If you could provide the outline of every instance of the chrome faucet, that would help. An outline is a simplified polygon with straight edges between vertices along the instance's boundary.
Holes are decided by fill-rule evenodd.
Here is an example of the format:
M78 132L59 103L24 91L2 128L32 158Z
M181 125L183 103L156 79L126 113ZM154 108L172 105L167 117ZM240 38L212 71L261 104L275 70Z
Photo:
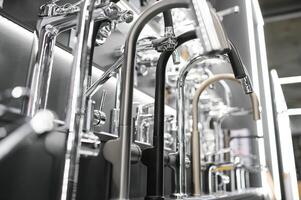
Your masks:
M171 0L166 1L160 1L155 4L144 11L133 25L126 41L124 53L125 57L124 66L122 74L121 84L122 86L120 100L121 104L119 118L119 133L120 137L118 139L109 141L104 145L104 157L113 164L112 193L114 199L129 199L129 181L130 177L129 173L130 161L130 150L132 138L131 137L132 115L133 88L136 45L138 37L144 26L151 18L163 11L176 7L189 7L189 1ZM163 198L161 196L157 198Z
M76 31L77 43L74 49L74 57L72 67L72 71L68 106L64 125L68 131L67 145L61 196L61 200L66 200L75 199L79 156L80 156L83 149L81 149L81 143L95 145L99 145L99 142L95 136L91 137L82 137L83 123L83 118L82 114L86 110L85 105L86 97L85 93L88 85L88 77L85 76L89 65L89 52L92 41L89 36L93 31L93 25L94 21L118 21L116 22L126 21L131 18L130 13L122 11L119 7L112 3L102 1L86 0L73 4L67 4L63 6L56 5L56 1L51 2L41 7L40 12L40 18L36 28L30 67L27 79L27 84L31 91L31 95L27 104L24 108L24 112L29 116L33 116L37 110L46 108L52 69L54 47L57 35L64 31L79 26Z
M27 78L27 84L30 89L32 94L29 98L28 102L24 107L24 111L27 116L32 116L41 108L45 109L46 108L50 82L52 69L53 57L53 53L57 35L61 32L75 26L77 22L76 18L79 9L77 5L71 7L75 8L71 10L66 10L65 9L66 13L62 11L61 6L56 5L55 1L45 5L40 8L40 17L37 24L36 29L34 33L34 39L31 56L30 66ZM60 12L56 11L60 9Z
M34 35L34 40L31 55L30 65L27 77L27 85L31 92L28 102L25 103L23 110L26 115L33 116L38 109L44 109L47 107L47 103L53 63L54 49L57 36L62 32L73 28L77 26L77 18L79 14L81 2L73 4L67 4L59 6L55 3L58 1L53 1L42 6L41 5L39 17ZM132 17L131 12L121 10L115 3L107 3L105 4L95 4L95 9L93 12L93 18L97 21L112 21L120 23L124 21L129 21ZM117 19L115 15L120 16Z
M81 3L78 26L76 32L77 42L74 51L74 58L72 64L71 79L69 95L69 99L67 107L66 124L68 131L63 176L60 200L72 200L76 199L77 187L77 181L79 166L80 151L81 149L82 132L84 127L84 118L83 114L85 111L85 92L88 82L88 76L90 44L92 43L92 38L88 36L93 32L93 27L94 23L93 12L95 0L86 0Z
M114 199L129 199L130 161L130 150L132 138L131 137L132 115L133 88L134 80L135 55L136 51L136 44L140 33L145 24L152 18L161 12L174 8L189 7L193 3L196 13L196 19L198 19L198 26L202 25L203 29L198 30L210 30L207 32L202 32L198 35L202 41L204 41L205 49L204 54L212 53L217 51L222 53L225 49L229 49L227 39L225 45L216 45L216 43L223 44L222 37L215 37L219 40L217 42L211 40L211 29L214 33L219 32L224 33L221 27L219 20L215 17L211 15L209 7L206 0L201 0L202 4L197 3L201 1L179 0L165 0L158 2L142 12L140 16L133 25L128 35L125 46L125 53L124 70L123 68L121 83L122 87L120 101L122 103L120 109L119 122L119 133L120 137L118 139L109 141L104 145L104 157L113 164L112 190ZM152 192L145 198L152 198L154 194L156 199L163 199L163 186L162 184L155 188L156 191L151 188ZM163 156L160 154L160 169L163 162L162 160ZM155 174L158 178L163 176L163 174ZM208 41L208 37L210 37L209 39L210 48L207 48ZM205 18L203 13L203 8L206 12ZM212 22L204 24L207 20ZM210 42L214 42L213 46ZM213 19L215 23L213 25Z
M206 68L207 63L222 62L226 62L225 60L216 58L212 58L199 55L194 58L180 71L179 76L177 80L177 113L178 135L178 141L179 148L177 149L182 149L182 152L179 152L179 157L183 159L186 155L185 138L186 136L185 131L186 133L185 123L186 125L185 114L186 110L185 105L185 88L184 90L185 82L186 78L190 70L196 65L193 64L198 63L198 67L202 67L206 73L210 76L212 76L212 72ZM198 180L193 180L194 189L193 191L193 195L196 196L200 195L200 189L196 189L201 187L199 177ZM182 173L184 177L185 175L185 164L180 162L179 169ZM225 91L226 101L229 101L229 96L227 88L226 89ZM185 188L185 184L183 184L182 187ZM187 189L183 189L184 192ZM195 178L197 177L192 177Z

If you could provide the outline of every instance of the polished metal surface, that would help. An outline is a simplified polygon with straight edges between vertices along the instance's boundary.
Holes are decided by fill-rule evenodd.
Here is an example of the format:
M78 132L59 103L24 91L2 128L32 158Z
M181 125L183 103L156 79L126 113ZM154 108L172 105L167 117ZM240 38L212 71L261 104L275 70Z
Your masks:
M185 165L186 151L186 144L185 140L186 136L185 121L185 105L184 92L185 80L190 70L194 65L193 64L198 61L203 61L205 58L202 56L198 56L190 61L181 71L179 75L179 77L177 81L177 120L178 132L177 136L178 144L177 150L178 148L179 160L178 173L179 173L176 177L178 178L177 182L178 189L177 187L176 192L179 194L176 196L187 196L186 185L186 169ZM195 191L194 190L194 195L199 192ZM197 182L194 181L194 187Z
M54 140L55 144L55 149L50 150L56 152L61 152L60 156L64 156L64 147L65 133L51 134L50 140L47 136L45 149L40 142L27 145L24 152L21 148L21 153L17 153L17 158L9 161L13 166L8 169L3 169L3 165L1 165L1 184L3 189L1 195L1 199L10 194L14 196L15 200L25 196L31 199L37 199L53 200L58 193L53 189L52 180L60 181L58 176L61 169L48 168L54 164L45 150L49 150L49 143ZM30 55L30 50L32 33L4 18L0 16L1 34L5 39L0 41L8 47L5 51L1 51L3 56L1 60L1 71L1 82L0 87L4 89L7 88L12 88L17 85L25 86L26 72ZM58 114L58 116L61 121L65 118L66 112L65 108L68 98L68 89L70 72L72 61L72 54L58 47L55 47L54 58L53 80L50 86L49 107ZM92 187L86 185L79 184L79 199L91 199L93 194L100 199L105 199L106 191L109 187L108 180L108 174L105 168L107 163L100 154L98 157L88 158L82 158L80 165L92 167L87 171L83 168L80 168L80 172L79 183L88 179L96 186ZM103 87L108 93L108 98L112 101L105 101L104 109L109 119L111 110L115 105L115 88L118 84L113 76ZM132 175L133 187L140 184L143 188L145 181L144 174L138 165ZM153 102L151 97L141 92L134 88L134 101L142 104ZM102 71L93 66L93 80L97 80L102 76ZM13 187L16 192L10 193L12 184L6 184L19 180L26 184L18 185ZM100 128L96 128L96 132L105 131L110 133L108 122ZM131 197L139 196L143 196L143 190L132 191L131 190ZM94 100L98 106L101 92L94 94ZM15 59L9 59L12 52L16 54ZM166 113L174 113L174 109L168 108ZM44 173L43 178L36 176L36 173ZM95 179L95 173L104 178L99 179ZM6 175L10 173L13 173L7 180ZM101 187L95 188L98 183L102 183ZM24 163L21 161L25 159L29 162ZM21 177L17 175L21 173L25 175ZM33 187L37 192L31 192ZM107 138L114 138L111 134ZM7 80L7 74L11 74ZM18 167L22 164L22 170ZM0 48L5 48L1 44ZM87 160L92 160L88 164ZM18 173L14 172L18 168Z
M132 27L127 38L124 51L125 57L121 80L121 87L122 85L120 101L121 103L119 119L119 132L120 138L113 140L107 142L104 147L104 157L113 164L112 191L113 199L129 199L129 184L130 178L129 174L130 156L131 132L132 114L133 89L135 58L136 44L139 35L146 22L148 22L152 17L165 10L177 7L185 7L189 6L189 1L171 0L167 0L158 2L143 12Z
M88 97L93 96L103 85L105 82L116 74L122 66L122 64L124 61L124 57L122 56L107 70L106 70L104 74L90 86L87 90L85 94Z
M53 52L56 38L59 33L72 27L76 24L76 15L67 16L47 17L43 18L38 22L37 29L34 33L34 41L32 49L32 53L28 75L27 80L27 85L30 89L32 93L27 103L24 108L25 108L24 112L29 116L33 116L37 111L37 110L41 108L45 109L47 105L47 102L52 70Z
M241 79L240 80L240 81L245 93L248 94L252 93L253 92L254 92L249 76L247 76Z
M194 67L196 63L199 63L197 67L201 67L205 68L206 64L215 62L219 63L221 61L226 61L220 59L207 57L200 55L190 60L190 62L180 71L179 76L177 80L177 114L178 136L179 162L179 173L178 177L179 179L177 182L179 183L178 194L186 194L186 175L185 170L186 172L185 164L186 150L185 137L186 139L185 117L186 117L185 113L187 112L185 106L185 81L188 74L190 70ZM193 194L196 196L201 194L200 187L201 182L200 181L200 177L193 176L198 180L193 180L194 185L194 189ZM227 90L224 95L229 96ZM229 101L227 96L226 101Z
M143 112L138 112L137 125L139 134L137 138L133 138L133 109L132 105L139 98L139 105L152 102L149 97L137 92L133 86L133 75L135 66L136 42L145 23L160 12L179 6L187 7L191 1L168 0L157 3L140 16L130 32L125 48L124 60L117 60L118 66L114 65L103 74L93 66L93 74L88 78L87 71L91 41L91 35L94 20L105 19L112 20L100 39L100 43L109 42L112 38L107 37L114 28L116 21L126 21L131 18L130 13L123 13L127 16L114 18L114 6L106 10L100 8L105 2L108 7L110 2L95 0L95 6L91 6L92 0L87 0L63 7L55 5L56 1L49 3L49 7L45 7L41 16L53 20L60 19L61 15L71 18L70 23L75 21L78 26L75 32L78 40L75 44L74 58L60 48L53 46L59 31L48 25L45 43L40 46L47 52L40 52L46 64L36 71L35 80L37 103L31 108L38 109L43 103L48 110L49 106L58 112L59 118L54 122L59 122L62 126L58 131L69 132L68 134L60 132L65 138L55 136L59 141L55 141L63 148L60 160L64 152L64 142L67 137L67 150L65 160L64 173L63 185L61 199L67 200L80 199L133 199L145 195L146 178L145 166L140 162L141 150L151 146L151 134L149 134L153 116ZM181 131L175 125L175 120L169 116L165 117L164 126L165 130L164 137L166 141L164 161L169 168L164 168L164 174L158 173L165 182L162 186L161 196L155 198L163 199L175 190L174 197L180 199L190 199L190 176L185 174L190 165L188 156L190 148L184 149L186 140L190 140L191 135L185 133L190 127L190 118L187 114L188 107L184 102L178 115L183 114L182 125L184 133L176 138L176 133ZM210 126L210 122L216 120L212 132L221 132L221 123L226 116L240 128L245 126L229 116L227 107L238 99L241 105L245 106L244 99L239 96L231 98L232 85L221 81L219 85L210 86L210 92L214 93L212 97L216 104L207 105L205 101L210 101L210 94L199 102L208 109L200 114L205 120L205 126ZM182 99L188 99L203 79L210 78L214 73L225 72L212 64L207 68L203 59L208 58L200 56L201 67L205 66L200 74L192 76L189 82L188 92L184 91L185 78L189 72L185 72L182 89ZM220 171L212 170L212 181L216 182L218 178L224 177L222 185L214 184L216 193L210 197L203 195L194 199L231 197L231 193L223 192L228 181L224 174ZM251 176L253 186L259 185L257 178L263 172L259 171L255 172L244 166L244 162L236 163L239 169L237 178L240 183L241 192L245 192L245 171L249 171L256 176ZM220 26L219 17L208 4L204 1L209 8L210 20L212 17L213 27L221 36L217 36L218 39L226 36ZM210 151L212 157L220 157L214 165L218 168L223 160L220 155L231 149L218 145L216 150ZM173 42L168 42L174 35L172 30L168 29L164 32L173 36L159 44L163 50L172 50ZM56 159L54 155L58 151L45 142L46 149L51 156L44 156ZM53 77L52 75L52 62L57 62L54 58L54 48L58 49L59 59L64 60L57 65L53 65ZM174 56L174 64L184 62L182 49L179 54ZM108 92L108 100L99 97L100 93L96 92L101 88ZM50 185L51 190L48 194L55 193L48 196L49 200L54 199L57 193ZM251 99L254 107L259 105L257 97L253 95ZM174 86L166 89L168 95L175 93ZM250 80L243 80L246 89L250 90ZM48 175L44 176L46 182L58 181L57 177L51 177L52 181L48 181ZM219 53L224 51L223 47L218 50L207 51L211 53ZM121 64L124 63L121 80L117 73L121 71ZM254 123L249 122L247 126L253 132ZM88 83L90 78L95 81L93 87ZM107 117L111 119L111 124L104 122ZM97 10L101 13L99 19L95 14ZM38 194L47 192L40 190L41 186L36 193ZM137 145L132 145L133 139L137 139ZM71 68L65 66L73 60ZM54 166L63 164L56 160ZM252 79L256 72L252 67ZM139 97L133 98L134 90ZM97 56L99 60L108 55ZM181 143L176 152L177 141ZM59 173L60 169L56 168L54 174ZM219 106L216 102L222 103L227 105ZM189 62L188 65L194 65L198 60L193 63ZM117 81L112 77L117 74ZM99 49L108 47L100 45ZM220 140L215 144L223 144ZM41 174L42 168L36 172ZM175 66L178 70L182 65ZM254 116L259 117L259 111ZM10 186L1 186L6 189ZM105 18L103 14L109 14ZM217 196L221 193L225 196ZM177 172L175 174L170 168ZM32 63L36 62L32 58ZM44 142L40 146L44 147Z
M214 177L213 172L217 167L214 165L213 165L209 167L208 174L208 188L209 194L213 194L211 193L215 192L214 186L216 186L216 177ZM213 180L215 181L212 181Z
M40 11L39 16L43 17L48 16L58 16L70 14L77 12L79 12L80 8L78 6L79 3L73 4L74 5L70 4L58 5L55 3L58 1L52 1L45 4L40 7Z
M74 57L71 72L71 78L69 95L69 99L67 107L66 124L68 131L65 160L61 195L60 200L76 200L77 184L79 165L80 151L82 134L83 124L83 115L85 107L85 93L87 86L87 79L89 63L89 55L92 41L91 35L93 31L94 19L92 18L95 0L85 0L81 6L79 17L78 27L76 33L77 43L74 50Z
M54 46L56 39L59 34L76 26L77 22L78 12L73 12L71 13L60 13L60 15L41 16L39 20L36 28L32 50L32 54L29 72L28 71L27 86L31 89L32 93L28 101L24 107L24 111L28 116L32 116L40 108L46 108L49 94L49 87L52 73L53 63L53 56ZM105 5L97 5L93 13L93 17L95 18L95 21L115 20L115 23L120 23L124 21L129 21L130 16L127 12L120 9L119 7L112 3ZM113 15L117 13L117 17ZM128 17L124 17L125 14Z

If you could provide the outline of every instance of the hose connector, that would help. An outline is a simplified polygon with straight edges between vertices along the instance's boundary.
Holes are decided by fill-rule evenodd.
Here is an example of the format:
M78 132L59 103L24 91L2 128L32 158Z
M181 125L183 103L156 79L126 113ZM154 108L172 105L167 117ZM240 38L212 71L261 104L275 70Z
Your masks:
M157 39L156 39L152 41L152 46L159 52L172 51L176 48L177 44L177 39L174 33L174 28L171 26L167 26L169 27L165 27L165 30L164 37Z
M249 76L246 76L240 79L239 80L243 89L245 93L245 94L249 94L254 92L252 84L250 80Z

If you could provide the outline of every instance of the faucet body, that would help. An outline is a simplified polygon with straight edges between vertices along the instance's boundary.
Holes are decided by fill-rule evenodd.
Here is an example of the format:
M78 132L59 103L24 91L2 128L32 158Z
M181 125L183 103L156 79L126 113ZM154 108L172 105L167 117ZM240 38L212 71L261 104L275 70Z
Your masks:
M171 54L170 52L164 52L160 57L157 67L156 74L156 88L155 97L156 95L154 126L154 148L145 150L143 154L144 156L142 160L146 166L154 172L149 174L148 175L148 194L156 194L156 195L162 193L163 183L163 151L164 141L162 141L164 137L164 130L161 128L164 127L164 106L165 76L166 66L168 59ZM179 165L177 179L176 184L178 187L174 196L181 198L186 196L186 171L185 162L186 156L185 141L185 129L183 132L183 127L178 127L182 132L178 134L178 147ZM206 48L204 54L216 52L222 52L230 47L226 45L217 46ZM214 26L201 24L203 23L201 18L205 16L214 21L214 17L211 17L212 13L209 12L200 17L197 17L199 24L204 26L204 28L215 28ZM203 35L199 35L202 39L201 41L204 47L206 45L207 39L210 39L204 32ZM206 1L202 1L202 5L198 5L198 8L202 7L206 10L210 10L208 6ZM193 33L192 37L186 39L186 41L191 40L196 38L198 35ZM218 32L225 37L225 35L221 28ZM178 46L185 42L184 40L180 42L178 37ZM150 162L150 159L155 159L157 162ZM197 12L203 12L203 10L197 10ZM214 41L217 43L220 41L216 40ZM216 24L219 24L218 21L217 19ZM156 186L158 183L158 187Z
M106 143L105 142L103 154L106 159L113 164L112 182L111 193L113 199L129 199L129 182L130 176L129 172L130 166L130 146L132 139L131 133L132 117L133 84L134 78L135 54L137 41L140 33L145 24L152 18L161 12L174 8L183 7L189 7L191 1L185 0L164 0L156 3L144 11L133 25L130 31L125 44L125 50L124 52L125 56L123 70L122 69L121 86L122 86L120 100L121 104L119 118L119 138L115 140L111 140ZM163 199L163 184L158 187L153 187L152 191L148 191L149 197L151 199L153 194L159 199ZM161 163L163 164L163 157L158 154Z
M27 85L30 89L32 93L28 100L25 104L23 109L25 114L29 116L33 116L39 108L45 109L47 104L48 95L52 69L54 48L56 40L58 34L75 26L77 22L76 18L78 14L73 12L72 14L60 16L50 17L42 17L38 22L36 29L34 33L34 40L32 48L31 58L30 65L27 78Z
M201 55L192 59L180 72L177 82L177 111L178 133L179 146L185 146L184 141L186 128L185 127L185 110L186 112L185 105L185 100L184 96L185 96L184 92L185 82L187 76L189 72L194 66L195 63L200 62L201 67L203 67L209 62L219 60L215 58L209 58ZM197 196L201 195L201 183L199 178L194 176L193 175L193 182L192 180L193 188L193 196ZM225 93L226 101L229 102L229 98L228 91L225 90ZM211 71L208 69L204 70L209 76L213 75ZM222 86L227 89L227 88L223 82ZM195 181L194 179L195 177L196 179Z
M40 17L36 28L34 40L30 67L27 78L27 84L31 91L31 94L28 101L24 107L24 112L29 116L33 116L39 108L46 109L53 63L53 54L56 38L59 33L77 27L76 32L77 43L74 49L74 57L72 65L69 99L64 125L68 132L63 179L61 195L61 199L74 199L76 191L77 178L79 157L82 151L98 155L96 152L90 152L86 149L81 149L81 143L89 145L91 142L98 147L99 143L98 137L85 134L82 140L82 130L90 126L83 124L83 117L89 118L91 113L84 114L91 106L90 95L85 95L87 88L91 83L91 77L93 49L93 36L97 31L94 26L96 21L98 25L105 21L116 20L119 22L126 21L132 16L126 12L122 12L114 3L102 2L94 3L94 0L88 0L71 5L72 8L64 12L58 12L57 5L53 2L42 6ZM106 81L108 77L104 77L101 81L97 83L98 85Z
M53 65L53 55L56 39L59 34L65 31L76 27L78 22L80 2L72 6L75 8L65 12L54 14L51 12L46 12L45 9L41 9L41 13L34 34L34 40L32 48L31 59L26 82L27 87L29 87L32 93L27 102L23 106L23 112L28 116L33 116L40 108L44 109L47 107L47 103ZM93 18L95 19L95 23L99 23L108 20L115 20L116 18L113 14L118 8L114 3L104 4L99 4L95 5L95 9L93 11ZM88 65L92 66L92 60L90 60ZM91 57L93 54L93 48L91 48ZM93 47L92 42L89 46ZM127 16L128 12L123 14ZM119 13L123 13L122 11L118 11Z
M143 151L143 156L142 161L148 168L148 176L147 180L148 190L150 194L155 193L155 191L153 191L154 185L158 185L161 189L163 195L163 185L164 181L163 178L164 164L163 160L164 152L164 118L165 96L165 78L167 62L174 51L168 51L161 54L157 65L156 72L156 78L155 101L154 124L154 148ZM176 186L174 196L181 197L186 196L186 178L185 155L182 157L178 154L179 158L178 159L179 166L181 166L182 171L174 170L177 172L176 179ZM177 37L177 47L188 41L196 38L195 31L189 31ZM180 146L182 151L184 146ZM179 153L179 145L178 147L178 151ZM181 167L176 167L179 169Z

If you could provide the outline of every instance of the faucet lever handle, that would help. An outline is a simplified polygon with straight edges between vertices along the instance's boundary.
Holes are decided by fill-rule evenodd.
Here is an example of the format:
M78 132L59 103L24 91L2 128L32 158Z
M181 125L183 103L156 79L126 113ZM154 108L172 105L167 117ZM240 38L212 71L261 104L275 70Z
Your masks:
M97 109L93 111L94 118L93 122L94 126L100 126L104 124L105 124L106 120L106 116L105 112L103 112L104 103L106 98L107 92L108 91L104 90L103 89L100 101L100 105L98 111Z
M103 110L105 99L106 101L107 91L106 90L102 90L102 93L100 101L100 105L99 110Z
M224 19L222 18L228 15L234 14L239 12L240 11L240 7L236 5L236 6L231 7L217 12L218 17L219 15L220 20Z

